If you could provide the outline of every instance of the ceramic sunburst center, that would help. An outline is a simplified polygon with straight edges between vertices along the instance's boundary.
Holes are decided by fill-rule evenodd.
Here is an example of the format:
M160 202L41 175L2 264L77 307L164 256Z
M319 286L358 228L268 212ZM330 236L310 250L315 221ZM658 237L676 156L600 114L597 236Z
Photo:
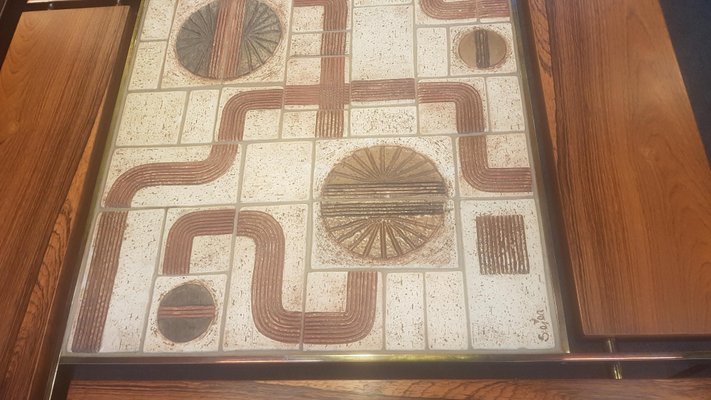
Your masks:
M394 259L421 248L437 234L443 224L446 205L448 198L447 187L442 176L430 159L415 151L401 146L376 146L357 150L334 166L326 178L322 189L321 216L327 232L337 244L357 256L374 260Z

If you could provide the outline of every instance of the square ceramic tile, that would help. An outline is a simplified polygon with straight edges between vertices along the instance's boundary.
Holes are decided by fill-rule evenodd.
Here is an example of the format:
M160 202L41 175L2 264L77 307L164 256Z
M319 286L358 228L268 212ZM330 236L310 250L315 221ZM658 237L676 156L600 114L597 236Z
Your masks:
M80 277L63 348L71 356L163 357L176 354L205 357L323 359L324 355L414 358L445 355L465 358L494 353L560 352L564 345L539 227L539 206L533 178L537 162L530 154L520 66L513 47L517 27L511 24L508 0L345 0L320 2L280 0L149 0L143 9L137 45L133 48L101 177Z
M353 41L352 80L366 80L408 78L414 77L413 43L412 6L390 6L386 7L367 7L354 9L353 20Z
M539 225L535 201L531 199L522 200L464 201L461 206L463 240L464 244L472 346L476 349L549 349L557 346L553 326Z
M177 143L183 116L187 94L181 91L176 92L130 93L126 98L116 141L116 146L137 146L171 144Z
M266 202L271 203L281 201L304 201L309 199L310 181L310 174L312 167L312 142L291 142L289 143L255 143L247 146L244 176L241 197L241 202Z

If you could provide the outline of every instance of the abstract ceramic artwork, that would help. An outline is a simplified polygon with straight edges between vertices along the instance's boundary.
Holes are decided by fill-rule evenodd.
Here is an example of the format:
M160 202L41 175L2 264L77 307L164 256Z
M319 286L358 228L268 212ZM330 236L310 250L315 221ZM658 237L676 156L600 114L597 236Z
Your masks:
M117 111L117 120L104 166L63 354L75 356L154 356L196 354L227 356L364 353L465 354L520 352L559 352L563 346L545 249L518 56L509 0L148 0Z

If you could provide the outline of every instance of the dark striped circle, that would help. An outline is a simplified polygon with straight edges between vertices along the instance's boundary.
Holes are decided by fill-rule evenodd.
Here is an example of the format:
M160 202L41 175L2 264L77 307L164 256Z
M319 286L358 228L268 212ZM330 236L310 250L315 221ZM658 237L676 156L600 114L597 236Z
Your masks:
M176 43L177 58L181 65L189 71L199 76L214 79L233 79L249 74L267 62L278 47L282 34L281 22L274 10L264 3L257 0L217 0L195 11L183 24L177 36Z
M336 164L326 177L321 195L320 215L327 231L334 242L358 257L374 260L390 260L398 258L418 249L433 238L443 224L448 192L445 182L435 165L429 158L411 149L401 146L389 146L385 145L359 149Z
M508 51L506 41L501 35L491 30L485 29L474 29L463 36L458 45L458 53L460 58L469 66L476 69L485 69L494 68L500 65L505 61Z
M184 343L194 340L204 334L215 320L216 314L216 309L213 297L209 290L201 284L196 282L189 282L178 286L169 291L161 300L157 312L157 322L160 333L166 338L176 343Z

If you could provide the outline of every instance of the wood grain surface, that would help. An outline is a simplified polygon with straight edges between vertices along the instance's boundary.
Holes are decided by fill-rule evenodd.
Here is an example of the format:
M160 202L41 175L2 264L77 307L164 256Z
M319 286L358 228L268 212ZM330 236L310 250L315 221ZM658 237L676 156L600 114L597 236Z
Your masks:
M76 254L88 208L92 178L98 159L93 147L100 125L99 113L116 60L129 7L110 7L75 10L31 12L23 14L0 74L0 179L3 189L0 193L0 221L5 222L0 234L0 287L3 294L4 317L0 322L0 398L41 398L57 356L65 323L67 302L76 273L75 265L66 270L67 261Z
M659 399L708 399L711 395L711 380L688 380L632 380L624 381L602 380L427 380L351 381L75 381L71 382L67 398L71 400L123 400L129 398L135 400L187 399L218 400L247 398L252 399L292 399L297 398L320 399L401 399L405 398L503 400L552 400L574 399L579 400L646 399L650 400Z
M592 0L576 2L549 0L528 0L542 87L544 92L556 181L583 332L591 336L666 336L711 334L711 172L695 122L658 1L654 0Z

